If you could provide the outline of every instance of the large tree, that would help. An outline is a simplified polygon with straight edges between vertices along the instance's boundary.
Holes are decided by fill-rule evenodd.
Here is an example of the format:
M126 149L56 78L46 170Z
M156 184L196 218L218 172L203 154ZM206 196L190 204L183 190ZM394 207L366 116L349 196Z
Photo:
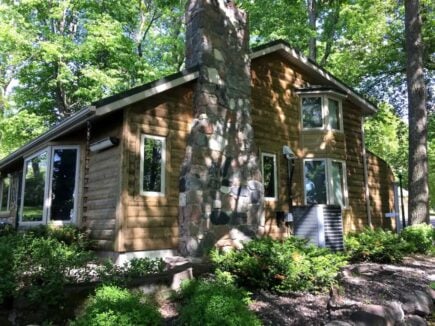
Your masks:
M420 13L420 7L419 0L405 0L405 32L406 36L407 70L408 104L409 124L409 200L408 213L410 225L429 221L429 204L428 171L427 134L427 120L426 101L423 65L422 19Z

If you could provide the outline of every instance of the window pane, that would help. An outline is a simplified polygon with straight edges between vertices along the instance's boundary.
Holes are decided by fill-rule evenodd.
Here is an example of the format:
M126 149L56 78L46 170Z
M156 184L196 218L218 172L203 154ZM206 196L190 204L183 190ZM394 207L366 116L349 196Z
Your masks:
M143 191L148 192L162 192L162 185L161 187L162 175L163 141L158 139L149 138L145 137L143 147Z
M1 192L0 196L0 211L6 211L9 209L8 204L9 198L10 180L9 178L5 178L1 180L0 179L1 183L0 188Z
M323 125L322 112L321 97L307 97L302 99L302 108L303 124L303 128L321 128Z
M330 128L333 129L340 130L340 126L339 107L339 102L335 100L332 99L328 99L329 119Z
M339 205L343 207L345 206L344 185L343 178L343 164L340 162L332 162L331 166L332 170L331 173L332 181L332 185L331 204L334 204Z
M25 178L24 182L25 186L24 191L23 209L22 216L22 221L42 221L43 217L45 187L45 183L47 170L47 152L44 152L30 160L26 161L25 168Z
M327 202L326 184L325 161L316 160L311 161L306 161L304 165L305 194L307 204L326 204Z
M74 198L76 174L77 153L77 149L55 149L53 153L53 163L51 191L52 201L51 200L50 220L71 220L74 214Z
M263 162L263 176L265 191L265 197L268 198L274 198L276 197L275 188L275 181L276 183L275 177L276 169L275 156L264 155L262 156Z

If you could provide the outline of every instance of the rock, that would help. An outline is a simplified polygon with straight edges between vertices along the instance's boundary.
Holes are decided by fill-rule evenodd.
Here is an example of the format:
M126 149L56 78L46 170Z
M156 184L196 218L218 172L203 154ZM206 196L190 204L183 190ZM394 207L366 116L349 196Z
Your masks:
M430 314L433 309L433 299L429 294L422 291L417 290L415 291L402 294L403 300L403 310L408 314L413 315L426 316Z
M348 322L344 321L332 321L325 325L326 326L352 326L352 324Z
M398 302L390 302L383 306L381 305L364 305L360 307L360 310L353 312L350 318L356 325L390 326L394 326L396 324L400 324L404 319L404 313L401 306Z
M405 325L408 326L426 326L427 324L426 319L425 321L422 317L415 315L408 315L405 319Z

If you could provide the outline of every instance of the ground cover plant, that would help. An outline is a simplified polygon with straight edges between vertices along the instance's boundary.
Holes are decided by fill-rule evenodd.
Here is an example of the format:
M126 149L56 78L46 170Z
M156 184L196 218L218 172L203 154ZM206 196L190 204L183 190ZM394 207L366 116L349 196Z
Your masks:
M430 254L435 254L434 246L433 244L435 240L435 229L429 224L421 223L423 224L419 224L413 225L407 227L401 232L400 237L406 242L408 246L407 251L411 253Z
M178 324L183 325L200 326L204 325L211 326L217 326L226 325L230 326L243 325L248 325L252 326L261 325L260 320L247 308L250 301L249 292L237 287L231 282L231 278L227 278L226 281L220 279L214 280L197 280L188 282L183 284L181 293L182 303Z
M132 279L162 271L164 266L162 260L154 260L145 258L135 259L121 266L117 266L111 262L100 264L91 250L92 244L85 233L72 226L57 228L45 226L40 226L22 232L18 232L10 228L4 228L0 234L0 308L7 309L15 308L22 312L23 323L41 321L59 323L74 311L73 305L77 303L70 300L77 300L67 290L82 284L108 284L126 286Z
M363 262L367 261L379 263L400 263L403 259L404 255L417 253L422 254L435 254L433 243L435 239L435 232L431 225L423 224L419 224L406 227L399 235L388 230L366 228L361 232L348 234L345 238L346 251L351 262Z
M363 262L367 261L379 263L396 263L401 262L406 251L407 246L405 241L396 234L388 230L366 228L361 232L348 234L345 238L345 243L346 251L349 256L349 260L352 262Z
M88 300L80 316L70 323L71 326L86 326L90 325L97 326L124 326L135 325L139 326L154 325L162 325L162 318L156 307L144 296L138 292L133 292L116 286L108 285L104 285L96 290L95 294Z
M256 239L246 244L242 250L222 253L217 250L212 251L211 258L218 272L227 272L234 276L237 284L250 288L268 289L284 293L294 291L318 292L328 290L336 281L336 276L340 268L346 264L346 257L340 253L334 253L328 249L317 247L309 244L304 240L294 237L281 241L273 240L269 238Z

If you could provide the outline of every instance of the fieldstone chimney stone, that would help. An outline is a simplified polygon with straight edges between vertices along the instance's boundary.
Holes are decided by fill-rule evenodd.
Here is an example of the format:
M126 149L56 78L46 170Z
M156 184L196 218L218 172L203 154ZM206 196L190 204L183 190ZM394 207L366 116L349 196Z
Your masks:
M254 143L254 133L251 123L251 83L247 15L230 0L189 0L186 12L186 67L199 67L199 77L194 90L193 103L194 118L188 139L185 157L181 170L179 187L180 195L180 253L191 256L200 255L211 246L226 246L229 240L240 248L240 243L254 236L264 225L264 212L263 208L264 190L258 160L257 150ZM233 239L235 235L240 235L239 239Z

